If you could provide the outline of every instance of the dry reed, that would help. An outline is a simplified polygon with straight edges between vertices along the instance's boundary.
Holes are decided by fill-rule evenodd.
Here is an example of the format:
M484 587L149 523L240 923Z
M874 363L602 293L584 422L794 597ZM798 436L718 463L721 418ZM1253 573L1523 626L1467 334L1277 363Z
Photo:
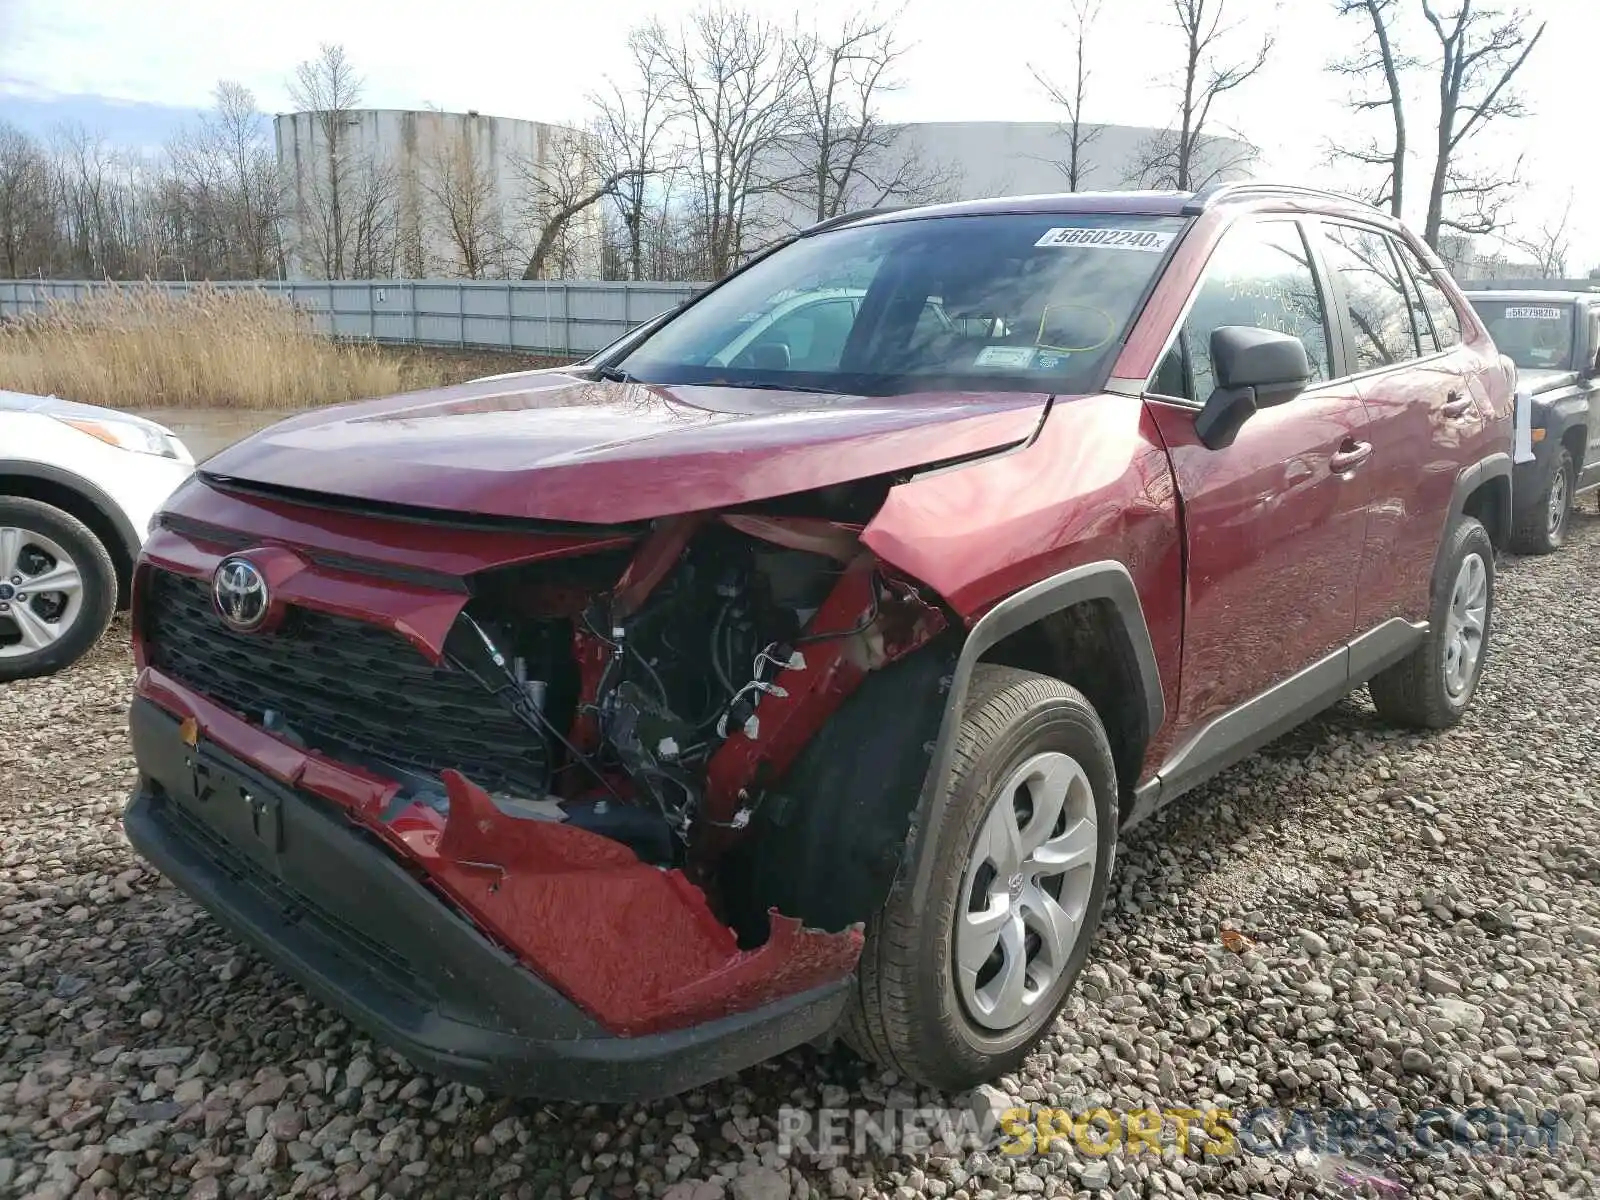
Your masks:
M0 326L0 388L59 397L116 408L197 408L292 409L386 394L440 383L439 372L363 344L336 344L314 332L308 317L277 297L251 290L224 290L202 286L178 293L137 283L98 290L80 303L54 302L43 311Z

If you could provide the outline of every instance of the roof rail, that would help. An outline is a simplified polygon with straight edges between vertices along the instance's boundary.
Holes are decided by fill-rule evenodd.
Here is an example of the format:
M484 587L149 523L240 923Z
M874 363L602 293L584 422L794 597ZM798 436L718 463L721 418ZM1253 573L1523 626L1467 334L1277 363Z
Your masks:
M839 214L811 225L800 230L798 235L804 237L826 231L872 217L905 210L910 205L899 205L857 210Z
M1224 200L1247 197L1253 194L1293 196L1331 200L1371 207L1370 203L1353 196L1325 189L1286 184L1254 181L1214 183L1196 192L1183 209L1184 215L1198 215Z

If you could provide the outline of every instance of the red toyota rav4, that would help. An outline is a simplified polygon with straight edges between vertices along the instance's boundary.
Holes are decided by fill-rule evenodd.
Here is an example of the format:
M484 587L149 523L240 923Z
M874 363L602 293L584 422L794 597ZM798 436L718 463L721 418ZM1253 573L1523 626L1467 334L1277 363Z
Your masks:
M1117 194L995 200L841 218L803 233L590 363L301 414L216 456L171 501L144 550L136 585L138 687L130 718L140 777L125 823L139 850L239 936L420 1067L503 1091L599 1100L669 1094L831 1033L910 1078L953 1090L1013 1068L1046 1030L1084 961L1106 896L1119 831L1364 683L1384 718L1429 729L1459 720L1481 674L1510 499L1512 384L1479 320L1433 257L1398 224L1359 203L1301 189L1236 184L1201 195Z

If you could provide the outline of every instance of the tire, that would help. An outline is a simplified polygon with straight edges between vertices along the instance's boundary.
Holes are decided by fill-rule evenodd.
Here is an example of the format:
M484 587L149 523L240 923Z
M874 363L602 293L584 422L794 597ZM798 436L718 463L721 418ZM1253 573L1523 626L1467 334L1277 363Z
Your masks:
M1563 448L1554 461L1543 488L1536 499L1517 514L1510 541L1512 550L1529 555L1553 553L1564 544L1572 512L1576 482L1576 469L1570 452Z
M1416 651L1370 680L1369 691L1379 715L1387 722L1404 727L1437 730L1455 725L1469 708L1488 655L1493 613L1495 570L1494 547L1483 525L1471 517L1462 517L1448 533L1433 580L1428 634ZM1451 673L1452 662L1459 662L1461 647L1456 643L1452 611L1472 607L1468 602L1480 593L1469 577L1468 561L1475 560L1481 569L1481 605L1477 609L1481 631L1468 669Z
M78 660L98 641L111 621L117 597L116 575L110 555L98 538L80 520L52 506L29 499L0 496L0 682L51 674ZM49 591L28 594L29 579L59 577L62 558L78 577L77 593ZM26 640L18 613L25 604L28 616Z
M842 1032L856 1052L925 1085L950 1090L962 1090L1015 1069L1050 1026L1088 954L1102 910L1115 849L1118 801L1113 757L1103 725L1088 701L1075 688L1043 675L985 664L977 666L957 740L944 813L922 852L933 856L931 884L924 907L915 908L904 872L883 907L869 922L854 995ZM1049 840L1040 850L1093 846L1094 859L1058 877L1058 908L1081 913L1075 937L1054 964L1029 940L1018 959L1041 972L1022 1019L1007 1027L1000 1003L985 1017L981 1010L983 973L959 982L953 956L981 944L975 925L956 925L968 912L973 892L985 894L1007 930L1024 928L1030 904L1051 881L1037 873L1038 858L1024 858L1022 870L1001 879L977 840L1006 805L1036 785L1042 802L1031 820L1017 819L1026 846L1030 829ZM1062 778L1071 778L1062 819L1045 830L1049 793ZM1036 763L1047 773L1023 788L1005 786ZM995 975L986 987L1004 994ZM1092 831L1082 825L1092 815Z

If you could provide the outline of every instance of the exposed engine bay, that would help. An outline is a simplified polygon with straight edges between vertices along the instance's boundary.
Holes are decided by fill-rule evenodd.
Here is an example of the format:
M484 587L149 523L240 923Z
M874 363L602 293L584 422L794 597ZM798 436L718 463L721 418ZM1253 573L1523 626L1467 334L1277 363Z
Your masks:
M860 546L857 527L823 518L709 513L663 521L630 547L501 570L478 578L444 645L446 661L482 686L486 700L513 714L526 735L525 759L536 768L516 785L484 786L502 819L564 823L628 846L644 864L681 870L704 889L745 944L759 944L767 934L763 903L722 893L718 861L740 862L739 844L768 804L778 807L777 786L806 745L868 674L924 645L947 627L944 613ZM369 765L404 784L390 811L420 801L448 814L450 793L442 778L383 761ZM458 770L470 781L474 764L463 761Z

